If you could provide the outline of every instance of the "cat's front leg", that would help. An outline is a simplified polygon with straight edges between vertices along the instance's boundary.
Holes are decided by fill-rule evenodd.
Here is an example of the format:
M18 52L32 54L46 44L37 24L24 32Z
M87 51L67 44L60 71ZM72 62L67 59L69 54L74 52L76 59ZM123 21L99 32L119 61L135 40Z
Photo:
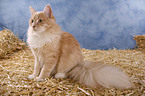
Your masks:
M44 81L42 80L49 77L51 73L54 69L57 63L57 59L52 57L48 58L50 59L46 59L48 60L44 62L40 73L38 77L36 77L36 80L39 81Z
M32 79L31 80L38 76L40 72L41 68L41 66L36 57L35 60L34 70L33 74L28 76L28 79Z

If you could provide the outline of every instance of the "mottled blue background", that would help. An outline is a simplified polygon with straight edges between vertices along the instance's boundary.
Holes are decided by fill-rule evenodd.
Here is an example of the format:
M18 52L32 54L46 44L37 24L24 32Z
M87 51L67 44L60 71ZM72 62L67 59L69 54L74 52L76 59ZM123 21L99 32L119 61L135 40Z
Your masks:
M8 28L14 32L14 33L19 35L20 38L25 40L27 39L27 35L28 23L30 17L29 6L31 6L35 9L39 11L42 11L46 4L48 4L48 3L52 6L54 15L55 15L57 23L62 27L62 30L68 32L72 34L76 37L80 44L82 48L95 49L113 49L111 48L123 49L134 48L135 44L135 40L134 42L133 37L135 35L140 35L145 34L145 0L0 0L0 29L1 31L3 26L4 27Z

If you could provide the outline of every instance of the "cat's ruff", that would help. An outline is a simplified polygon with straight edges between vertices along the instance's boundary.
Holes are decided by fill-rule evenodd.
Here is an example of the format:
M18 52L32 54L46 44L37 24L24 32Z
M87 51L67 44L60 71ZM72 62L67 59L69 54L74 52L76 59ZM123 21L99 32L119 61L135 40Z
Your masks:
M35 32L32 27L29 27L28 31L28 35L27 42L29 45L30 46L33 48L39 48L44 46L45 44L50 43L57 38L60 38L60 35L48 33L43 32L44 30L44 28L43 28L41 33Z

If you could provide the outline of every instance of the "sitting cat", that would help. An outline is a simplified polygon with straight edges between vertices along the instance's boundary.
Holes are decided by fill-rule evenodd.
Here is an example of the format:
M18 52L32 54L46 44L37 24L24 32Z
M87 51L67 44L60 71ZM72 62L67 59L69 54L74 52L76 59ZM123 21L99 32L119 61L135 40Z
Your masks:
M28 76L29 79L35 79L35 77L37 81L42 81L43 79L53 75L57 78L68 78L66 77L73 78L71 79L80 82L78 83L83 83L88 86L91 87L95 88L100 85L107 88L113 88L111 87L123 89L130 88L132 85L127 76L117 68L115 68L111 66L106 66L105 64L94 62L84 61L80 46L76 39L69 33L61 31L61 30L60 26L56 24L54 14L53 16L52 10L49 4L47 4L43 11L39 12L38 12L30 6L31 18L29 24L28 35L27 42L30 48L34 55L35 59L35 63L34 70L33 74Z

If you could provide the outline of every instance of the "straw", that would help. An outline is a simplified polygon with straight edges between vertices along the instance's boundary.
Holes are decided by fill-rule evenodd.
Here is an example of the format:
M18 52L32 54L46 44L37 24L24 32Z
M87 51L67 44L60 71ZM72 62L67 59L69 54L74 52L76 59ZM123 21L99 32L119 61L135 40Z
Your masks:
M82 49L82 52L85 60L92 60L98 62L102 62L106 64L115 66L121 69L131 78L131 82L134 84L134 88L122 90L113 88L109 89L101 87L96 89L86 87L86 86L77 82L73 82L73 81L67 78L68 79L56 79L52 77L46 78L44 82L39 82L32 80L27 79L28 76L33 73L34 61L34 57L32 53L28 47L27 47L23 50L21 50L13 53L9 59L1 59L0 62L0 94L8 96L9 95L20 95L25 96L29 95L38 96L42 95L47 96L89 96L125 96L144 96L145 94L145 53L141 51L137 50L119 50L115 49L111 50L92 50Z

